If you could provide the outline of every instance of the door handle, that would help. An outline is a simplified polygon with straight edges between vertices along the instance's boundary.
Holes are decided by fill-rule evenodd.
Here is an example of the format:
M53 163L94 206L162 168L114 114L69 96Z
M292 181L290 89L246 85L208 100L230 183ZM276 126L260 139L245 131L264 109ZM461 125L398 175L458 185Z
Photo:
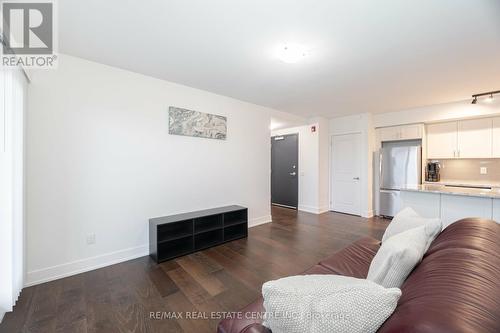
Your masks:
M361 178L357 177L353 177L353 180L359 180Z
M296 175L296 172L293 172L289 173L289 175L294 176Z

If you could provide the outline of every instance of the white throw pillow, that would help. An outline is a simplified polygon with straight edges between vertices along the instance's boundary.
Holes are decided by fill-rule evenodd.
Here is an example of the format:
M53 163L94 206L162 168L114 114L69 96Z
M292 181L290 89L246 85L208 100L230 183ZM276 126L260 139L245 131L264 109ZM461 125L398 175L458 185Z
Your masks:
M410 207L406 207L397 214L394 217L391 222L388 226L382 238L382 242L384 242L391 237L397 234L405 231L411 229L428 224L429 223L431 224L430 228L433 228L436 223L442 224L439 218L426 218L422 217L411 208Z
M379 284L387 288L400 288L408 276L414 268L422 259L429 246L441 230L441 222L439 220L402 232L391 237L384 242L371 262L368 274L367 279Z
M333 332L338 333L375 332L393 312L401 295L401 291L396 288L384 288L368 280L336 275L304 275L300 276L293 276L267 282L263 285L262 290L266 315L264 325L271 329L273 333L300 333L309 332L314 333Z

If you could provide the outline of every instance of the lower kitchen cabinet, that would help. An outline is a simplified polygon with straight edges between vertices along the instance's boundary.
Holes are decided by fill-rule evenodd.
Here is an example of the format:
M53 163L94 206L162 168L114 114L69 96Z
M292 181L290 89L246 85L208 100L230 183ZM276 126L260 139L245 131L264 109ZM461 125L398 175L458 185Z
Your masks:
M477 217L491 219L492 217L492 198L485 198L469 196L453 195L449 195L441 194L441 216L443 227L445 227L458 220L468 217Z
M500 224L500 199L485 198L481 197L458 195L453 195L436 193L412 191L401 191L401 208L409 207L413 208L416 212L422 216L430 218L441 218L444 228L461 219L471 217L476 217L494 220Z
M401 191L401 196L402 208L406 207L410 207L416 211L420 215L424 217L431 218L440 218L440 194L436 193L421 192L405 191Z

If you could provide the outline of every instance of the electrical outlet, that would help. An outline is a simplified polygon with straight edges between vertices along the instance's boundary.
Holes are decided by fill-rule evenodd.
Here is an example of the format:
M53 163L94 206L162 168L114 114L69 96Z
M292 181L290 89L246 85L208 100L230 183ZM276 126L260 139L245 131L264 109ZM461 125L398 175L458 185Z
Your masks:
M96 243L96 238L95 234L88 234L86 238L87 245L91 245Z
M487 167L480 167L480 174L485 175L487 174Z

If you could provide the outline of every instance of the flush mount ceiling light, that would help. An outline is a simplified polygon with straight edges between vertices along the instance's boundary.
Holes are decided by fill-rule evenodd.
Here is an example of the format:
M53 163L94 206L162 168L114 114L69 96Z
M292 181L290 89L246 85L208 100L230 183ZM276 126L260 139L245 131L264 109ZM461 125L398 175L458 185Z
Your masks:
M282 61L286 63L296 63L304 59L308 54L309 49L305 45L294 43L290 43L286 44L283 44L277 47L276 56Z
M473 99L471 103L473 104L477 104L478 100L478 97L486 96L490 96L486 99L486 101L491 102L493 101L493 95L498 94L500 94L500 90L496 91L494 91L477 94L472 95Z

